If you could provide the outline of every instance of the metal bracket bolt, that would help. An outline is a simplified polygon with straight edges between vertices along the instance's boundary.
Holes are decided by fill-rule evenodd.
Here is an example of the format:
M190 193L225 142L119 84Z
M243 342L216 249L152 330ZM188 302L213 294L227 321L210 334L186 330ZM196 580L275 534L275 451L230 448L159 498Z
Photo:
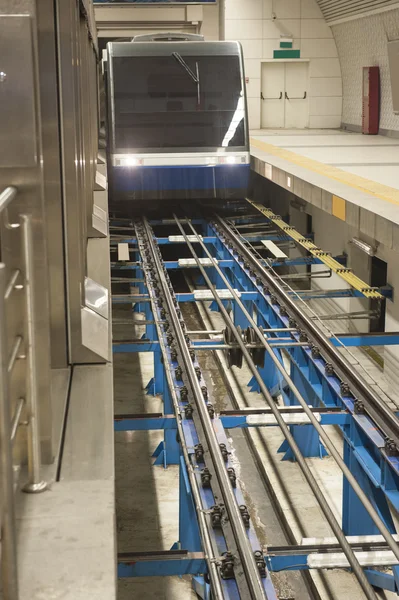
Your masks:
M237 479L236 475L235 470L233 467L229 467L227 470L228 475L233 488L237 487L236 486L236 479Z
M313 345L312 348L311 352L312 354L312 358L317 359L321 358L320 357L320 350L318 346Z
M184 409L184 411L186 419L192 419L193 415L193 408L191 404L187 404Z
M351 395L350 388L348 383L344 382L341 382L340 386L340 390L341 396L346 397L352 396Z
M386 455L390 457L399 456L399 450L394 440L393 440L389 438L385 441L385 449Z
M331 377L335 375L334 369L332 364L330 363L326 363L325 366L325 373L327 376L331 376Z
M201 482L204 488L210 488L211 486L211 482L212 476L208 468L206 466L201 472Z
M227 462L228 460L228 453L226 445L224 443L220 443L219 445L224 462Z
M177 381L182 381L182 378L183 370L181 366L178 366L175 370L175 377Z
M357 399L355 399L354 404L354 410L355 414L364 414L365 410L364 404L361 400Z
M234 579L234 557L231 552L226 552L222 554L221 571L221 575L223 579Z
M259 573L260 577L265 578L267 574L266 573L266 566L262 552L258 550L254 552L254 556L255 560Z
M242 519L245 527L249 527L250 521L250 516L247 508L246 505L240 505L239 507Z
M195 457L198 463L199 462L204 462L204 449L202 445L203 444L198 443L194 448Z
M213 528L220 528L222 524L223 508L221 505L215 505L211 507L210 511L211 523Z

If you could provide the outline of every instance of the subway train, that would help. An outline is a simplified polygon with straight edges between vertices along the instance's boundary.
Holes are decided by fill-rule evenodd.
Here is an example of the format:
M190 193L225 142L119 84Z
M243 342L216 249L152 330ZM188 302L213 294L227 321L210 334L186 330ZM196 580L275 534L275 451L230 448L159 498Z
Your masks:
M107 44L106 86L107 90L107 143L110 202L127 201L134 203L173 200L232 200L246 197L249 181L250 163L247 109L242 50L239 42L206 42L201 37L170 34L166 41L164 36L139 36L128 42L111 42Z

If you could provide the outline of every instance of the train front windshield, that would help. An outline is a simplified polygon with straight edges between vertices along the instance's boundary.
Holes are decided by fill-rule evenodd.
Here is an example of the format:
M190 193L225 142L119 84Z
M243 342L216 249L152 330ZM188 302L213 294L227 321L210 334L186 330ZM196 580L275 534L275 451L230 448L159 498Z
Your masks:
M245 122L245 108L239 57L227 55L215 56L183 56L176 52L168 56L135 56L113 57L114 114L114 147L120 151L150 152L157 151L197 150L226 147L244 147L246 143Z

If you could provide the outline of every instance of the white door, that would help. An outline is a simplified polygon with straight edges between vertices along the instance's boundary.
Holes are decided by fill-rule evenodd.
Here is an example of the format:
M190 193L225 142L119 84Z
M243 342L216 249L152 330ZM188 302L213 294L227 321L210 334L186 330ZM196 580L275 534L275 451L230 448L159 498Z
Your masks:
M308 62L287 62L279 61L262 63L261 98L261 128L295 128L302 129L308 127L309 121L308 78Z
M308 86L308 63L304 62L287 62L285 65L285 128L295 128L302 129L308 127L309 121Z
M285 73L285 63L262 63L261 96L261 128L284 128L285 117L284 112Z

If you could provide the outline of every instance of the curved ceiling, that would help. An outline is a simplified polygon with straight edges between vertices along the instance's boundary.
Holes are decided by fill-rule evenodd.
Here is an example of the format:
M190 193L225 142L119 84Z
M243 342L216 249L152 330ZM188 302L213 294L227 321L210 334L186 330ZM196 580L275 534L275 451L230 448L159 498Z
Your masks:
M398 0L317 0L318 3L322 11L327 23L332 24L341 21L364 16L371 13L387 10L399 6Z

